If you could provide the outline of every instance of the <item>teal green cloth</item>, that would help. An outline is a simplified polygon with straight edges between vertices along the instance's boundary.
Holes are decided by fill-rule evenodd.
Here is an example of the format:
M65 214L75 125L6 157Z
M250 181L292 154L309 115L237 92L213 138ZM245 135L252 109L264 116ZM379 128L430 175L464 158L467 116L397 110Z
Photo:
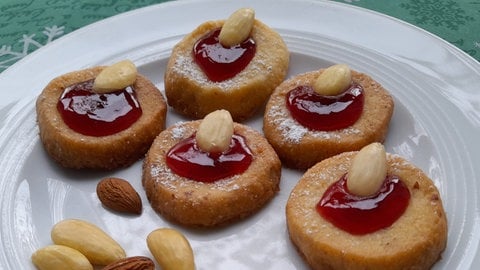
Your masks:
M377 11L390 16L395 17L424 29L440 37L458 47L476 59L480 61L480 0L361 0L339 1L336 2L350 2L350 4Z
M28 54L50 42L66 34L91 23L117 14L153 4L162 3L168 0L30 0L0 0L0 72ZM455 45L478 60L480 60L480 0L343 0L334 0L338 2L342 2L380 12L405 21L424 29Z
M0 0L0 72L4 70L29 53L62 36L84 26L105 18L121 13L142 7L168 1L166 0Z

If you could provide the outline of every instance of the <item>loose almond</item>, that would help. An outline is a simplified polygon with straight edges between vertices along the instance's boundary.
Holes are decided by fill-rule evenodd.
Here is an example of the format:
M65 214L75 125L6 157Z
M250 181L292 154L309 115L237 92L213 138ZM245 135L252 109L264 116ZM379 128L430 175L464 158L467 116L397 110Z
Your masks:
M60 245L50 245L40 249L33 253L31 258L34 265L40 270L62 270L66 269L85 270L93 270L93 266L85 256L81 253L75 249L66 246Z
M123 179L110 177L102 180L97 184L96 192L99 199L105 207L109 208L116 211L121 212L135 214L141 214L142 210L142 202L140 196L129 182Z
M239 44L246 40L249 36L254 24L255 18L255 11L250 8L241 8L234 12L224 23L221 29L219 36L219 42L224 46L228 47Z
M375 194L381 187L387 174L387 166L386 153L383 145L379 143L371 143L360 150L353 159L347 177L347 188L349 192L358 196L366 197Z
M131 257L125 258L110 264L103 268L102 270L153 270L155 269L155 265L153 261L149 258L144 256L133 256L135 257Z
M90 262L95 265L107 265L113 262L117 261L126 257L125 251L123 249L118 243L97 226L88 222L76 219L66 219L55 224L51 232L51 237L54 243L58 245L64 245L77 250L87 257Z
M232 138L234 129L233 124L233 120L230 114L227 110L218 110L209 114L204 118L200 124L196 134L196 139L198 147L205 152L214 153L222 152L228 149Z
M158 229L150 233L147 237L147 245L155 259L160 265L162 270L194 270L195 268L193 252L191 247L188 241L183 234L176 230L167 228L161 228L163 229Z
M345 64L337 64L327 68L318 76L313 85L314 90L321 95L330 96L338 95L347 89L350 85L352 81L351 72L350 68Z
M93 91L97 93L107 93L120 90L132 85L136 81L137 73L137 69L134 63L129 60L124 60L107 67L100 72L95 78L93 87Z

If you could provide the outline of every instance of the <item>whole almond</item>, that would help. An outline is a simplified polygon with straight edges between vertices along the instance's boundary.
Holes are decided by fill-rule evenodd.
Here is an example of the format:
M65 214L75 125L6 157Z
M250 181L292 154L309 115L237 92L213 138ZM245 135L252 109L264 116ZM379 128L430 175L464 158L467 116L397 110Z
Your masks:
M376 193L382 185L387 174L387 166L386 153L383 145L379 143L371 143L360 150L353 159L347 175L347 188L349 192L358 196L370 196Z
M141 214L142 210L142 202L140 196L129 182L125 180L119 178L109 177L101 180L97 185L96 191L99 199L104 206L115 211L126 213L137 214Z
M223 45L228 47L239 44L246 40L249 36L254 24L255 18L255 13L253 9L249 8L241 8L234 12L230 16L224 23L220 31L219 38L219 42Z
M318 93L322 95L329 96L337 95L341 93L347 89L350 85L352 80L351 75L351 71L348 65L344 64L337 64L331 66L327 68L318 76L313 85L314 90Z
M217 153L225 151L229 148L234 129L233 126L233 120L230 114L227 110L218 110L209 114L203 119L198 128L196 135L196 139L198 147L202 150L206 152L213 153Z
M87 258L81 253L75 249L62 245L49 245L37 250L35 253L33 253L31 258L34 265L40 270L62 270L66 269L87 270L93 270L93 267Z
M67 219L59 222L52 227L51 236L53 242L58 245L63 245L77 250L83 254L93 265L106 265L126 257L125 251L123 249L117 242L101 229L97 226L89 222L77 219Z
M135 256L133 257L128 257L112 263L103 268L102 270L153 270L155 269L155 265L153 261L149 258L144 256Z
M133 84L136 80L137 74L137 70L135 64L129 60L123 60L105 68L95 78L93 87L93 91L97 93L107 93L117 91Z
M155 259L160 265L162 270L194 270L195 268L194 257L192 249L188 241L184 235L175 229L166 228L163 228L152 231L147 237L147 245Z

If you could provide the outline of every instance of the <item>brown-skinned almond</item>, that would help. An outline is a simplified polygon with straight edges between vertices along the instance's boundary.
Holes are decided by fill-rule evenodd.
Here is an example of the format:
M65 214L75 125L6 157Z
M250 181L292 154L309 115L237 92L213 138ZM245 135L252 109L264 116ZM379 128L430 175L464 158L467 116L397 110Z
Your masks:
M112 210L124 213L137 214L141 214L142 210L142 202L140 196L129 182L125 180L118 178L110 177L102 179L98 184L96 191L99 199L104 206Z
M155 269L155 265L153 261L149 258L144 256L135 256L131 257L128 257L112 263L108 265L104 268L101 270L153 270Z

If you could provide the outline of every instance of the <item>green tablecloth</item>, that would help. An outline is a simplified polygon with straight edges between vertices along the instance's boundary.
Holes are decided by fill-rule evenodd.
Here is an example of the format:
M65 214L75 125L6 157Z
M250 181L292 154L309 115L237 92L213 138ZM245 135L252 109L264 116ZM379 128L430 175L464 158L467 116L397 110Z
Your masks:
M4 70L17 61L38 48L66 34L93 22L124 12L149 5L166 2L165 0L26 0L1 0L0 5L0 72ZM444 39L458 47L480 61L480 0L347 0L337 1L377 11L398 18L422 28Z

